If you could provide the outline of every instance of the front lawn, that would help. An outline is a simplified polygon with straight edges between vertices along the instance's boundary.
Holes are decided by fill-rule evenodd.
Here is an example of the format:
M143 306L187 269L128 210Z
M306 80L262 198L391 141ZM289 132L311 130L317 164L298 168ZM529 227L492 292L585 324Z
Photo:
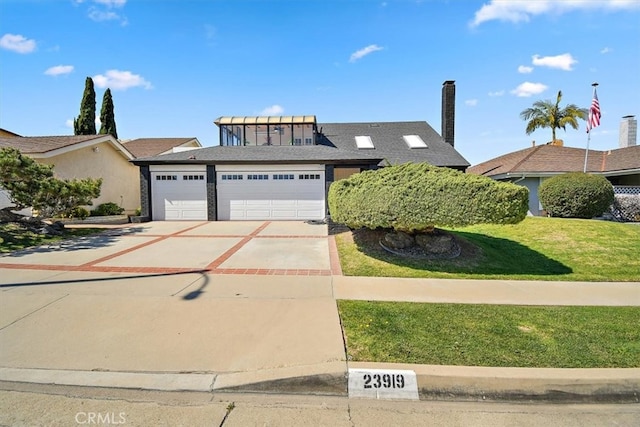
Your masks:
M424 260L401 257L387 252L377 244L383 233L377 231L358 230L337 235L336 240L343 274L355 276L491 279L583 281L640 281L640 224L573 219L528 217L523 222L513 225L480 225L450 230L458 239L462 247L461 257L449 260Z
M350 360L380 362L472 366L579 368L617 368L640 367L640 307L551 307L411 303L353 301L337 301L346 339L347 353Z
M13 222L7 222L5 223L0 223L0 253L7 253L34 246L51 243L70 238L95 234L103 231L102 229L94 228L83 228L65 229L64 234L60 236L48 235L37 232L19 223Z

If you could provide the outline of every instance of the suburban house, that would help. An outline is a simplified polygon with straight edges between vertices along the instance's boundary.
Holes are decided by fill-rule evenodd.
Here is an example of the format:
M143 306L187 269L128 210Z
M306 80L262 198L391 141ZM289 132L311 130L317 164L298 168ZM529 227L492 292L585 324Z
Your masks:
M154 220L323 220L327 215L326 193L332 182L362 171L407 162L427 162L434 165L464 170L470 165L454 148L455 85L453 81L446 81L443 86L443 136L439 135L427 122L318 123L315 116L223 116L213 122L219 127L220 145L183 152L135 159L133 163L140 167L140 183L142 215Z
M594 174L600 174L606 177L613 185L616 193L627 194L640 194L640 146L636 145L636 126L632 116L626 116L621 124L620 148L603 151L575 148L552 144L540 145L509 153L468 168L466 172L490 177L496 180L513 182L525 186L529 189L529 213L536 216L544 214L538 195L538 187L546 179L553 176L569 172L583 172L585 168L585 158L587 159L586 172Z
M138 168L130 162L138 155L145 156L202 147L197 138L148 138L132 140L122 143L109 135L88 135L33 137L23 137L3 129L0 138L0 148L9 147L16 149L40 163L54 165L54 173L57 178L64 179L102 178L101 195L93 203L93 207L106 202L112 202L124 208L126 213L133 213L140 207L139 174ZM7 194L0 189L0 209L11 205Z

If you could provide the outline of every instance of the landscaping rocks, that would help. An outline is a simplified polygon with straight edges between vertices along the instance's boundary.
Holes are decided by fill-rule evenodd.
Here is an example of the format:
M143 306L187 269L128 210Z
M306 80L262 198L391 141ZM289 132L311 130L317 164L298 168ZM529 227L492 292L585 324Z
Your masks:
M415 245L414 237L404 232L398 231L396 232L392 232L385 234L384 239L384 245L392 249L403 249L408 248Z
M427 253L434 254L448 254L455 250L456 244L454 237L450 234L434 232L435 233L420 234L416 235L415 240L417 245L423 248Z

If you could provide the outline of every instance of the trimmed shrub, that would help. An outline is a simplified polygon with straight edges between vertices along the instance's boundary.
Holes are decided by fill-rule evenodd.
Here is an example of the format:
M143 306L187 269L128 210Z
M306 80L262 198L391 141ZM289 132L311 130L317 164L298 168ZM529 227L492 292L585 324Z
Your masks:
M109 202L98 205L95 209L91 211L91 216L104 216L119 215L124 212L124 208L123 208L112 202Z
M333 182L329 190L328 203L332 220L354 228L366 227L370 229L388 228L409 233L430 231L435 227L457 227L482 223L494 223L503 224L520 222L525 218L528 208L528 188L514 184L495 181L486 177L467 174L452 169L436 167L425 163L409 163L351 175L348 179Z
M90 213L86 208L82 207L75 207L70 210L68 216L71 218L75 218L83 220L89 217Z
M614 193L612 184L604 177L600 175L594 175L578 172L573 172L556 176L546 180L539 186L538 194L542 205L549 215L553 217L574 218L582 218L589 219L601 215L608 210L614 200Z

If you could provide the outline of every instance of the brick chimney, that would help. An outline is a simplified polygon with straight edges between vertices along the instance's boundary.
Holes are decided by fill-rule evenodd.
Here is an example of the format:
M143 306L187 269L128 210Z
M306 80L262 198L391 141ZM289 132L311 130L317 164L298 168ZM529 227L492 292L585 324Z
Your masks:
M451 80L443 82L442 93L442 109L441 113L442 115L441 124L442 128L441 135L445 142L454 147L455 110L455 81Z

